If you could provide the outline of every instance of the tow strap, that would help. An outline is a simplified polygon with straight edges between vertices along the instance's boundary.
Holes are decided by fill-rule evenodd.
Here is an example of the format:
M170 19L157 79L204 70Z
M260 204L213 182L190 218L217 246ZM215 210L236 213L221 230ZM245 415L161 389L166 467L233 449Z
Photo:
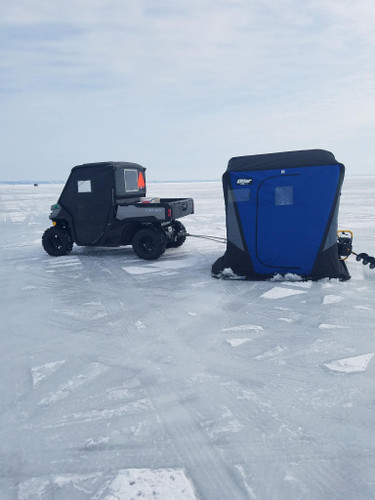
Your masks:
M227 241L227 239L222 237L213 236L205 235L196 235L188 233L186 233L186 236L198 238L205 239L222 243L226 243Z

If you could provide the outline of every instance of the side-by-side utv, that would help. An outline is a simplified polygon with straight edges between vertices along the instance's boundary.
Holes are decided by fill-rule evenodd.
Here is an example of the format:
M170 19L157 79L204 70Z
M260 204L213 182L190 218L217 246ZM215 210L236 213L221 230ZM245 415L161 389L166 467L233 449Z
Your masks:
M73 168L57 203L52 205L50 217L54 224L44 232L42 239L43 248L51 256L61 256L70 253L74 243L79 246L92 246L115 247L131 244L137 256L143 259L152 260L159 258L167 248L175 248L181 246L186 240L186 229L178 219L195 212L192 198L155 198L151 200L146 200L146 189L145 168L138 164L126 162L102 162L79 165Z

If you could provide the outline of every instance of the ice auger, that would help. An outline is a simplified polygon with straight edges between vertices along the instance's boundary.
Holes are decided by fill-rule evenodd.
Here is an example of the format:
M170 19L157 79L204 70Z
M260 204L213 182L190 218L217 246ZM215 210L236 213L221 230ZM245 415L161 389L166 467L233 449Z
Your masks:
M352 254L356 256L356 261L362 261L362 265L369 265L370 269L375 269L375 257L370 256L366 253L357 253L353 251L353 232L349 230L338 230L338 251L340 260L345 260Z

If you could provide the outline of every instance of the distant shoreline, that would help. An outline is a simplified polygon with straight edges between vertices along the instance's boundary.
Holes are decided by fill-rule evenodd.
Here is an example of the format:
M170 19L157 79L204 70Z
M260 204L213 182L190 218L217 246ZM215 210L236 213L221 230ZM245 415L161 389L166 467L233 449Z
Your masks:
M0 185L32 185L36 184L44 185L65 184L66 181L63 180L59 181L31 181L23 180L21 181L0 181ZM217 182L221 182L221 178L217 179L209 179L201 180L197 179L183 180L147 180L148 184L155 184L178 183L191 183L193 182L198 183ZM375 175L346 175L346 179L356 179L375 178Z
M222 179L209 179L201 180L194 179L190 180L147 180L148 184L176 183L186 183L195 182L199 183L212 182L220 182ZM53 184L65 184L66 181L60 181L0 181L0 184L11 185L32 185L36 184L40 185Z

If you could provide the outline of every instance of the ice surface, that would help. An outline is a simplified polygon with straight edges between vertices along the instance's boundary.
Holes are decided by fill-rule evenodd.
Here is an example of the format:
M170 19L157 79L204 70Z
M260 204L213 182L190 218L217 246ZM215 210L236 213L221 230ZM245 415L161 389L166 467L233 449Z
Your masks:
M159 498L165 500L240 500L244 499L365 500L375 498L374 378L375 372L374 355L375 321L374 308L375 272L349 257L348 264L353 279L345 283L337 281L302 282L294 275L269 282L213 279L210 274L211 265L225 251L225 244L190 237L181 248L168 250L158 262L140 261L130 248L74 248L71 255L52 259L41 249L41 234L49 225L49 206L57 201L62 185L0 186L1 260L0 445L0 500L120 500ZM199 183L149 184L148 196L192 196L195 200L196 213L183 220L190 233L226 236L221 182ZM340 226L354 231L354 250L375 254L375 179L346 179L341 201Z

